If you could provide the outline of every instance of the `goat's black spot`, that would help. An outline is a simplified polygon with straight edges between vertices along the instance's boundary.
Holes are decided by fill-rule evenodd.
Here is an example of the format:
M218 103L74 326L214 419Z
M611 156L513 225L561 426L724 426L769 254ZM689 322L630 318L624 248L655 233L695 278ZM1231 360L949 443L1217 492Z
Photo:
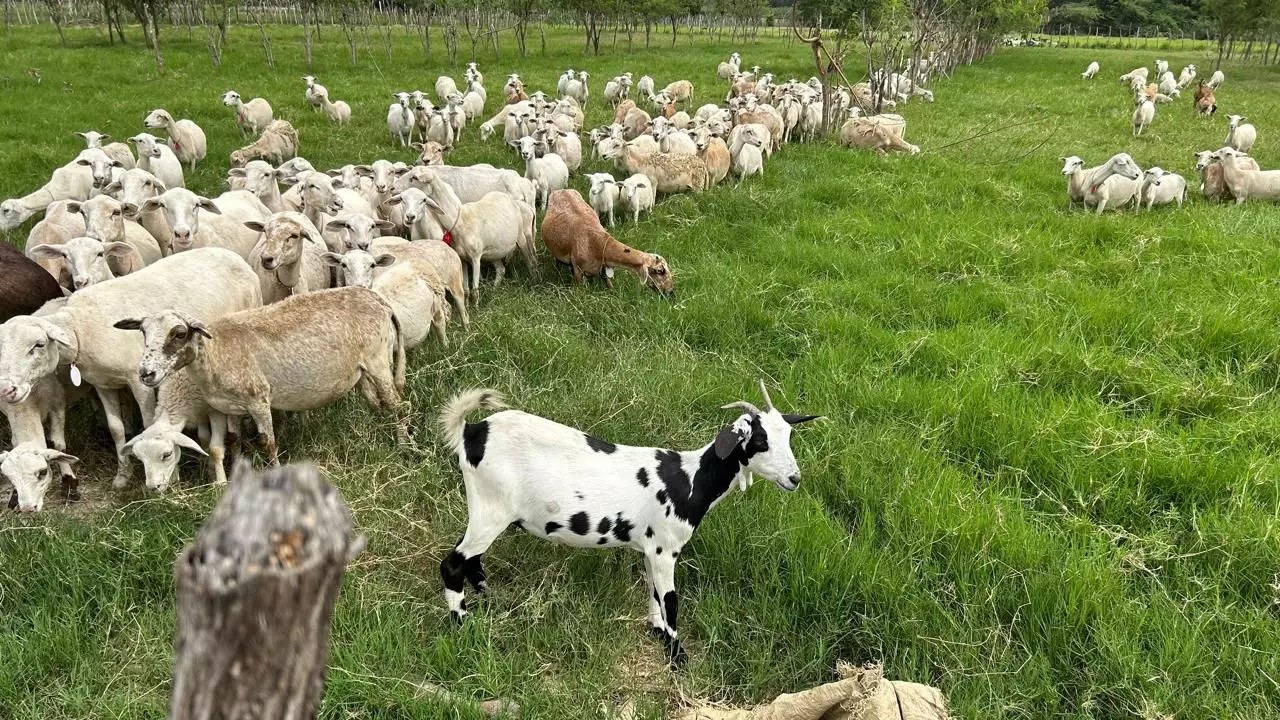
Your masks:
M481 421L476 423L468 423L464 426L463 433L464 451L466 459L473 467L477 467L483 459L489 431L488 421Z
M672 512L672 510L670 506L669 505L666 509L666 517L670 517Z
M585 512L578 512L570 517L570 522L569 526L571 531L579 535L586 535L590 529L589 515Z
M677 630L678 600L677 596L674 590L666 592L663 597L663 603L665 611L665 617L666 623L669 629L674 632Z
M631 532L634 528L633 524L620 516L616 520L613 531L613 535L621 542L629 542Z
M546 523L544 530L546 535L549 535L559 530L562 526L561 524L553 521L550 521Z
M579 501L584 500L584 495L580 492L575 492L575 495L576 499L581 500Z
M482 564L482 553L465 559L462 570L467 580L478 593L484 591L485 573Z
M518 519L511 524L519 530L526 530L522 520Z
M659 504L665 504L667 500L667 494L666 490L661 490L660 488L657 492L655 497Z
M654 535L654 531L653 529L650 525L646 530L645 536L648 538L652 538Z
M661 547L660 546L656 548L655 554L657 555L661 555L663 551Z
M660 602L660 596L656 588L654 588L653 591L653 600L656 602Z
M657 475L664 486L665 492L660 491L658 495L659 502L669 499L666 515L670 517L673 508L676 516L695 527L699 524L714 502L729 490L740 470L754 454L768 450L768 439L758 417L752 417L752 436L745 447L735 447L728 457L722 459L717 455L713 446L708 448L699 459L699 465L692 478L685 469L682 456L675 451L661 450L656 451Z
M616 444L608 441L597 438L589 434L584 434L587 443L593 451L608 454L616 452L617 448Z
M599 537L597 544L600 545L604 545L608 543L608 538L606 537L601 537L600 539Z
M441 563L440 572L443 583L446 589L455 592L462 592L464 588L464 581L465 575L464 571L465 559L462 554L455 549L451 551Z
M612 525L612 521L607 517L602 517L597 526L597 532L603 535L608 534Z
M649 487L649 479L648 474L646 469L642 467L638 470L637 474L637 478L639 483L642 487Z

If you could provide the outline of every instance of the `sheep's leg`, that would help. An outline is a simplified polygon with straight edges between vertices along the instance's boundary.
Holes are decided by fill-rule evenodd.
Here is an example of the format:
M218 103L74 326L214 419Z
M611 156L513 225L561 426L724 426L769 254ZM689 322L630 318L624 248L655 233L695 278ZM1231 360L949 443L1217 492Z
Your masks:
M471 295L474 299L478 304L480 278L481 280L481 257L477 251L470 259L471 271Z
M129 483L131 472L131 460L128 453L123 450L126 439L123 419L121 413L121 403L118 391L113 389L104 390L99 388L98 395L104 409L109 432L115 445L118 464L117 472L112 483L113 487L117 489L124 489Z
M65 402L52 409L49 416L49 431L48 435L51 447L60 452L66 452L65 426L66 413ZM59 461L58 465L61 477L61 491L64 498L73 501L79 500L81 496L78 491L78 481L69 462Z
M258 429L260 439L270 465L274 467L279 465L277 440L275 436L270 402L258 401L249 406L248 411Z
M661 600L661 624L657 629L666 649L668 659L672 666L678 667L684 664L686 656L679 642L677 626L678 620L678 600L675 584L675 557L670 554L659 555L646 553L646 558L650 573L650 580L653 586L654 594Z
M1095 215L1101 215L1106 207L1107 201L1107 197L1103 196L1096 207Z
M155 407L157 400L157 395L155 390L141 383L136 374L130 377L129 389L139 408L142 418L143 427L149 426L154 422L155 414Z
M495 270L494 286L496 287L500 285L505 275L505 262L502 260L495 260L493 263Z
M441 578L445 589L444 594L453 619L460 623L467 614L465 595L465 582L470 582L476 592L482 592L486 589L485 574L482 563L482 555L515 518L488 506L474 505L468 496L468 527L462 539L441 563L440 568Z
M228 418L223 414L211 411L209 415L209 440L207 445L214 485L225 485L227 481L224 464L225 450L225 442L227 430Z
M450 290L451 300L453 305L460 315L464 328L469 329L469 316L466 305L466 294L464 284L460 282L456 288Z

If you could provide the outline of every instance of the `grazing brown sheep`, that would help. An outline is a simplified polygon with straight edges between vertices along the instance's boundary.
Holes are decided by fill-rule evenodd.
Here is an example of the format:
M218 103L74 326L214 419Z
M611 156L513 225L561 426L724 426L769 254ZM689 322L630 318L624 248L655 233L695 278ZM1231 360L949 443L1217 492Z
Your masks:
M620 267L630 270L646 284L661 293L670 295L674 292L674 283L667 263L661 256L636 250L616 240L601 224L595 211L576 190L567 189L552 192L542 227L542 240L557 262L571 266L575 283L582 283L584 276L603 277L607 288L612 288L613 268Z

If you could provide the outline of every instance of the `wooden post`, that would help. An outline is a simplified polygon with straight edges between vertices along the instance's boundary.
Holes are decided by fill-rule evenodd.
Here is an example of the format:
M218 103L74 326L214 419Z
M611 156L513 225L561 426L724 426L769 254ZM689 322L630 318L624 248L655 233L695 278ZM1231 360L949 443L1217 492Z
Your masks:
M351 514L339 492L311 465L291 465L258 473L246 461L236 465L228 490L176 564L178 610L170 720L305 720L316 717L324 686L331 615L347 563L364 549L366 539L354 532Z

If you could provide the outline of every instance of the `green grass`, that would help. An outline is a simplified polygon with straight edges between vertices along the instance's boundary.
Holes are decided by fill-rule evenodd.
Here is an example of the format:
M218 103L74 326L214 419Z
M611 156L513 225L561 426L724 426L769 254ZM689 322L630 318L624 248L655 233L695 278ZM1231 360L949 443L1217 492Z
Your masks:
M1187 100L1161 108L1148 136L1130 138L1128 94L1110 78L1155 58L1147 51L1012 49L937 84L937 103L904 108L920 156L882 159L821 144L785 147L758 181L663 201L652 219L617 230L622 241L666 255L678 275L679 302L668 303L623 277L616 292L571 287L544 256L540 280L519 271L510 286L486 294L470 334L455 328L452 348L425 347L411 355L410 387L425 457L398 454L391 423L354 400L286 420L280 434L289 460L313 459L343 491L370 546L349 571L335 618L325 718L473 717L419 697L414 684L434 681L473 698L496 695L521 702L530 718L599 718L598 706L634 698L649 719L684 693L747 704L830 679L835 660L883 660L891 677L940 684L960 718L1274 718L1280 711L1280 628L1273 582L1280 567L1279 408L1280 209L1208 205L1097 218L1067 209L1059 155L1078 154L1094 165L1116 151L1192 176L1192 151L1219 146L1226 122L1194 119ZM462 629L449 626L436 565L466 525L457 467L435 438L431 414L456 390L480 384L504 389L519 406L622 443L700 445L727 418L716 406L754 393L762 375L782 407L829 416L794 438L805 479L795 495L762 483L712 513L678 570L691 665L673 679L661 668L660 646L643 634L645 599L637 553L572 551L511 534L486 555L492 591ZM87 408L74 417L71 450L86 457L90 509L0 519L0 718L156 718L166 707L174 617L171 563L218 496L202 486L160 498L103 490L112 465L101 421ZM238 137L219 94L265 95L300 130L304 152L318 166L409 156L389 144L383 119L391 90L430 86L443 67L404 36L391 65L378 48L350 67L339 31L327 28L314 74L356 110L353 126L337 131L303 108L297 39L276 33L277 72L265 71L252 33L236 28L222 70L211 70L201 42L170 33L163 76L140 47L107 48L89 30L70 31L72 50L57 49L53 33L20 28L0 46L0 197L28 191L79 149L71 131L92 128L126 138L156 105L202 122L212 154L189 184L214 195ZM733 49L706 41L583 60L577 36L553 35L548 56L480 58L492 90L514 68L534 87L550 87L566 65L592 70L594 87L621 70L692 79L708 99L716 60ZM1259 123L1258 162L1280 167L1272 119L1280 115L1275 71L1229 66L1219 105ZM742 48L746 62L802 78L812 74L804 47L772 40ZM497 143L481 147L470 130L455 161L515 164ZM1168 55L1171 65L1212 66L1204 53ZM1087 85L1077 75L1092 58L1104 64L1099 80ZM41 67L40 86L22 71Z

